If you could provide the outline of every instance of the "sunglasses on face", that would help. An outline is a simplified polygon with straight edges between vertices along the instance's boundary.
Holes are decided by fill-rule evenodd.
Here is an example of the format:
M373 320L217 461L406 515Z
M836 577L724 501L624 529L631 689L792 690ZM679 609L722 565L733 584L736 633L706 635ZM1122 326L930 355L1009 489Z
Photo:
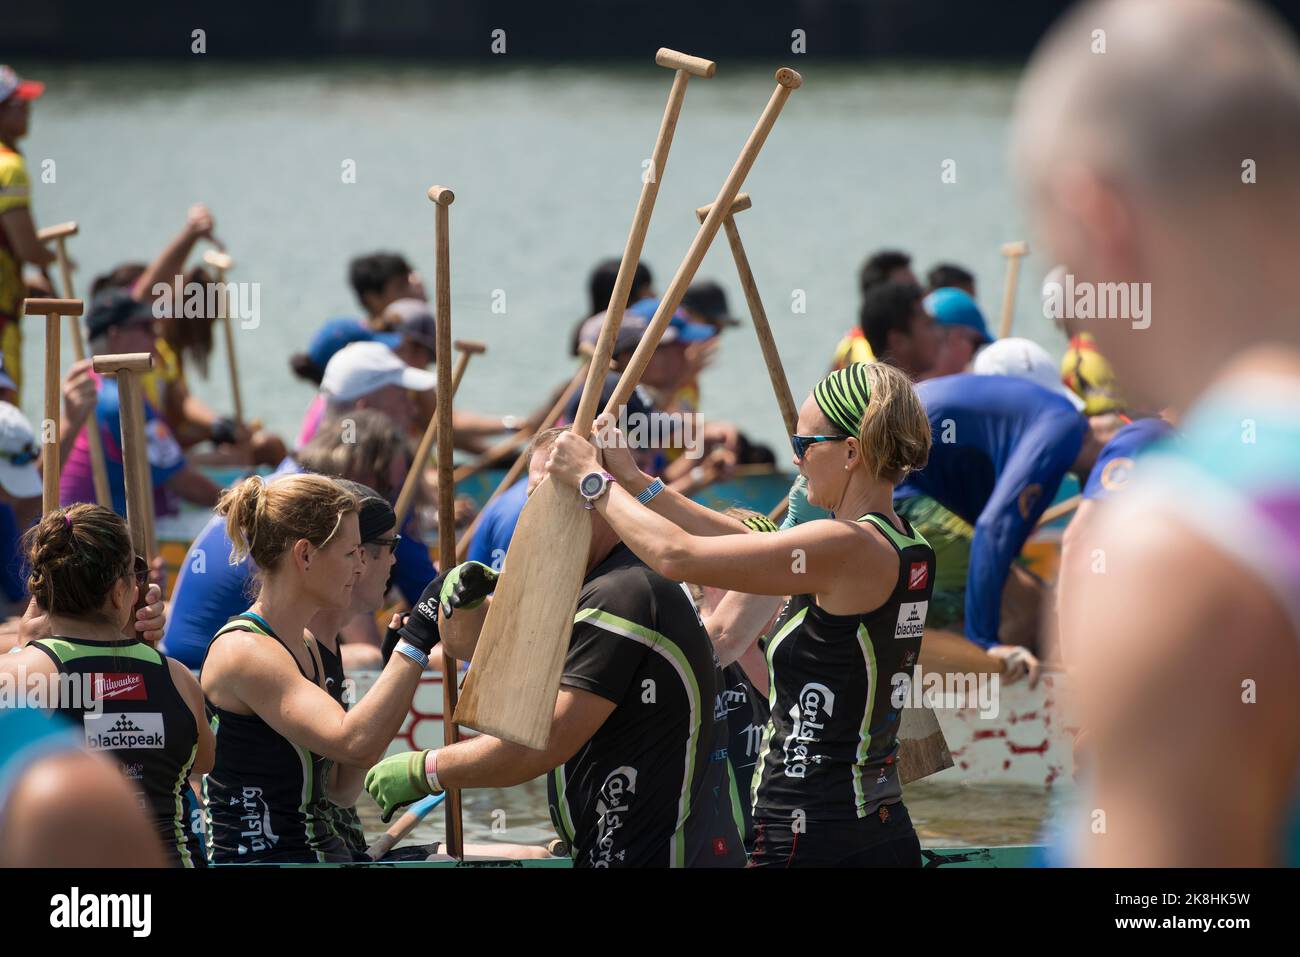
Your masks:
M790 438L796 459L802 460L811 446L820 443L846 440L850 436L842 435L804 435L792 434Z
M403 537L400 534L389 537L382 537L369 540L365 544L369 553L375 557L379 557L381 548L388 547L391 554L395 554L396 549Z

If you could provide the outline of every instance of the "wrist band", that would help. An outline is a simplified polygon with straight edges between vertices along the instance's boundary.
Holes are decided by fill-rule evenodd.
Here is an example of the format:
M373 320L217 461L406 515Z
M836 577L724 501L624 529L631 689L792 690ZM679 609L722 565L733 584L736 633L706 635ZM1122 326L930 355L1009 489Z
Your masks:
M643 505L647 505L653 498L663 490L665 486L660 478L656 477L642 492L637 495L637 501Z
M438 779L437 770L437 749L432 749L425 755L425 772L426 780L430 787L432 792L436 793L443 790Z
M413 661L420 665L421 669L427 668L429 661L428 655L418 648L404 639L398 641L394 651L404 655Z

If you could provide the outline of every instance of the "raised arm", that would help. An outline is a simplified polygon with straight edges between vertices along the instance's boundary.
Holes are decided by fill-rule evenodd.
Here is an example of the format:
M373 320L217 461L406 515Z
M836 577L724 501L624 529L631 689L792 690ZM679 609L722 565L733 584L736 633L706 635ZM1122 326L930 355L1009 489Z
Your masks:
M197 241L202 238L211 236L214 224L210 212L204 204L198 203L190 207L184 227L168 244L150 264L132 287L132 296L142 301L151 301L157 297L153 289L156 284L172 285L175 276L183 274L185 263Z

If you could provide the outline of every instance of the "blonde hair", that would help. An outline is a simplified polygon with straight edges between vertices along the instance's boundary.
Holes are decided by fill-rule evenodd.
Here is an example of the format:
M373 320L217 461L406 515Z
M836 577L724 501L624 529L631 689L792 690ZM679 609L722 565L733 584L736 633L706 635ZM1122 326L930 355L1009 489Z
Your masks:
M909 377L895 367L886 363L876 362L866 365L866 373L870 386L870 398L856 437L862 454L862 465L874 479L885 479L896 485L909 473L924 468L928 460L932 440L930 424L925 409Z
M216 507L217 514L225 517L227 534L232 543L231 563L235 564L250 556L261 570L273 570L297 540L305 539L317 548L323 548L338 532L344 515L358 511L359 504L355 496L334 481L321 475L299 474L280 477L269 483L259 476L247 478L223 493Z

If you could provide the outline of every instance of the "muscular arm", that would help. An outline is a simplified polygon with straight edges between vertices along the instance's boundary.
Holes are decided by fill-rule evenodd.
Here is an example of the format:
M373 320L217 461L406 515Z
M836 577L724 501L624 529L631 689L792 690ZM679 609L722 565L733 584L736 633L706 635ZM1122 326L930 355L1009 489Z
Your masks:
M1077 603L1079 585L1085 577L1093 573L1093 550L1096 546L1094 523L1097 517L1098 502L1086 499L1081 501L1062 537L1059 572L1056 589L1057 618L1059 623L1059 644L1062 657L1068 662L1076 655L1081 644L1088 639L1089 628L1084 627L1074 631L1071 626L1080 626L1087 617Z
M187 465L167 480L167 486L183 500L205 507L214 507L222 489L196 468Z
M39 241L36 228L28 207L18 207L0 214L0 226L4 231L10 247L20 261L28 263L43 269L56 260L57 256Z
M173 683L194 716L198 733L196 755L191 771L192 775L201 775L210 772L214 764L215 754L215 737L207 720L202 690L193 674L182 663L170 658L166 658Z
M748 678L758 684L750 669L760 670L764 689L767 681L766 665L761 652L757 652L757 658L750 652L756 652L756 642L781 605L784 597L750 594L733 591L724 596L713 613L704 618L706 627L722 666L740 660Z
M549 741L545 750L536 750L486 735L462 741L438 751L437 766L439 781L447 788L508 787L524 783L565 763L596 733L616 707L614 702L588 691L562 686L558 694Z

